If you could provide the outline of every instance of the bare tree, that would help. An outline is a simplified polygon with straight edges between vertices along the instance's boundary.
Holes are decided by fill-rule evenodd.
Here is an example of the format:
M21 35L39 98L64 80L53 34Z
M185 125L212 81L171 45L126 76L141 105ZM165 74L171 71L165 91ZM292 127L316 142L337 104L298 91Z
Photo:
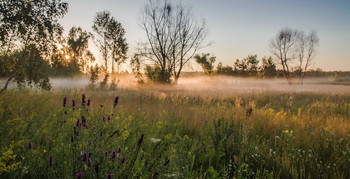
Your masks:
M202 23L198 23L197 19L195 18L191 8L183 6L181 3L173 7L167 0L149 0L149 2L142 11L140 24L146 33L147 39L144 50L141 54L147 58L152 64L160 68L160 77L159 82L166 82L171 80L165 78L174 77L174 83L176 83L184 67L194 55L199 48L201 48L207 34L206 27L204 21Z
M281 63L284 74L287 80L289 85L293 84L292 83L290 73L291 66L290 62L294 60L296 57L296 44L298 43L299 37L299 31L288 28L284 28L286 29L282 29L276 36L275 39L271 40L270 45L270 51L275 58Z
M287 80L290 85L292 84L291 73L291 69L295 68L297 70L299 78L299 84L301 84L305 76L307 71L311 64L316 52L319 40L319 39L315 31L306 36L303 31L296 30L288 28L285 28L278 32L275 38L271 40L270 45L270 51L272 54L282 66L283 71L285 76ZM294 67L293 64L298 64ZM295 60L299 60L296 63Z
M319 39L316 32L315 31L313 31L308 34L309 35L305 35L302 31L299 36L298 53L299 65L298 63L299 77L299 84L303 84L303 81L305 77L307 71L312 64L313 59L316 54L318 45L319 45Z

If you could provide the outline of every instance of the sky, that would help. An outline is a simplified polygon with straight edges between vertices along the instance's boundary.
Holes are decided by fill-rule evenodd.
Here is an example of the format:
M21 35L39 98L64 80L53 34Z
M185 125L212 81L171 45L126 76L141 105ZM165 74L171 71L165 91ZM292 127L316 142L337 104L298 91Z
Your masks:
M274 38L278 31L286 27L301 30L307 33L311 31L316 31L320 39L320 44L312 67L313 69L320 68L326 71L342 70L343 71L350 71L350 0L170 0L169 2L175 4L180 1L185 5L191 6L197 18L205 20L209 32L207 38L207 42L212 44L200 50L198 53L210 53L217 57L216 63L221 62L225 65L233 65L235 59L241 59L254 54L258 55L258 59L271 55L269 49L269 44L272 38ZM65 17L60 21L65 29L66 34L72 26L79 26L88 31L93 32L91 27L96 12L108 10L116 20L120 22L126 31L126 38L130 48L129 53L129 57L138 42L146 42L145 33L138 24L141 9L147 4L148 0L78 0L62 0L69 3L69 10ZM92 47L93 53L99 58L96 48ZM198 65L193 63L193 70L199 69Z

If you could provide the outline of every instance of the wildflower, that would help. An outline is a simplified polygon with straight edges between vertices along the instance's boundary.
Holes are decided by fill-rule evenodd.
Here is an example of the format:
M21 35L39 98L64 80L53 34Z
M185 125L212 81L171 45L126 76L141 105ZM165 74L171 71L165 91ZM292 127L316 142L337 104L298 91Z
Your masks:
M33 148L33 145L30 141L28 144L28 148L31 149Z
M111 120L110 116L108 116L107 119L109 122Z
M113 161L115 161L116 157L116 151L113 151L111 155L112 162Z
M78 179L82 179L84 175L83 172L78 172L77 174L76 172L75 178Z
M91 101L92 100L88 99L87 104L87 106L90 106L91 105Z
M92 166L92 162L90 158L87 160L87 166L90 167Z
M54 164L54 160L52 156L49 158L49 165L51 168Z
M81 105L84 106L85 106L86 100L86 95L84 94L82 94L82 101Z
M126 161L126 157L124 155L120 161L120 164L124 164Z
M63 102L63 107L66 107L67 103L67 99L68 101L67 97L64 97Z
M106 179L112 179L113 177L113 176L110 172L108 175L107 173Z
M67 114L67 110L66 111L65 109L64 114Z
M104 115L102 119L105 123L106 119L105 116Z
M44 149L43 152L46 153L48 151Z
M89 153L88 155L86 152L82 154L81 157L83 162L88 162L89 157Z
M81 123L79 118L78 120L77 118L76 127L81 127Z
M75 100L72 100L72 107L74 111L76 105Z
M86 127L86 123L87 123L85 116L80 117L82 118L82 124L85 128Z
M114 100L114 109L118 104L119 100L119 96L116 96Z
M151 142L156 143L160 142L162 140L160 139L154 138L150 138Z
M122 149L120 148L118 148L118 153L121 153L122 151Z

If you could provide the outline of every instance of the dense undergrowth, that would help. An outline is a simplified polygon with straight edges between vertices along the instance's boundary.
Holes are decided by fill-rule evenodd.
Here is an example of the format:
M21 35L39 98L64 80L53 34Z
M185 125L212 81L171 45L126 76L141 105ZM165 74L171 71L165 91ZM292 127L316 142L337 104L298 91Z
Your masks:
M149 178L315 178L350 178L350 96L304 93L285 93L267 92L215 97L203 97L192 95L170 95L161 97L150 93L130 90L104 91L82 90L61 90L48 93L23 90L19 91L13 90L0 96L0 178L7 178L130 178L134 177Z

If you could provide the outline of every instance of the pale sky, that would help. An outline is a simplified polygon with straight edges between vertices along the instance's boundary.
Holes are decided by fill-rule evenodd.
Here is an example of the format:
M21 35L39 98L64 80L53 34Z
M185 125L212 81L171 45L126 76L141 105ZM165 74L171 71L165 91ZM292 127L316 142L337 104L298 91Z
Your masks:
M198 18L204 18L209 31L207 38L207 42L213 42L210 46L203 49L198 53L211 53L217 57L217 63L221 62L225 65L233 65L235 59L241 59L254 54L258 55L259 61L264 56L269 56L269 42L276 34L281 29L287 27L305 31L307 33L314 29L317 32L320 39L320 44L313 68L320 68L327 71L332 70L337 70L350 71L350 0L182 0L183 4L191 6ZM144 31L139 27L138 22L140 15L140 11L148 1L146 0L62 0L69 3L69 9L67 15L60 21L64 27L66 32L73 26L79 26L88 31L93 32L91 27L96 12L108 10L117 21L121 22L126 31L126 38L130 48L129 53L131 57L133 48L139 42L146 40ZM97 51L93 50L97 58L99 58ZM171 0L169 2L175 3L179 0Z

